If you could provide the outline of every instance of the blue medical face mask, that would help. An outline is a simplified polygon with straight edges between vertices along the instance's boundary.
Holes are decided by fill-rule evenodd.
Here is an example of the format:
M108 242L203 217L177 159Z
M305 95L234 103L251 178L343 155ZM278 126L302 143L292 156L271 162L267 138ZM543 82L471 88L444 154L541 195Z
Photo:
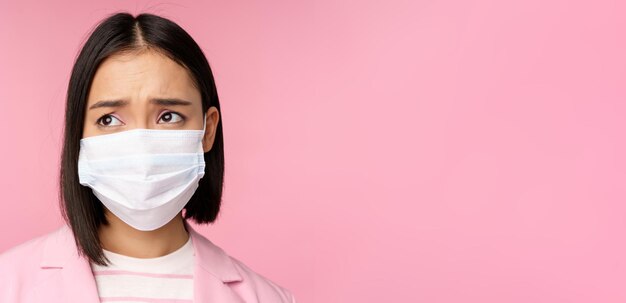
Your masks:
M206 113L202 130L176 130L136 129L110 134L89 137L81 139L78 163L79 184L92 188L95 196L115 215L133 228L144 231L157 229L169 222L181 211L197 189L199 181L204 175L205 166L202 142L206 126Z

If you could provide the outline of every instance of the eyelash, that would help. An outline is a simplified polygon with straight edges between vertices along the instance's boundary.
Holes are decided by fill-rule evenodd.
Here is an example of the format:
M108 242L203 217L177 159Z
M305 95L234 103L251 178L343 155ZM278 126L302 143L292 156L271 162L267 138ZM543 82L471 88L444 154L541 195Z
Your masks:
M95 121L97 126L102 128L103 127L110 127L112 126L102 124L102 122L105 118L109 116L121 121L120 119L110 113L108 114L103 115Z
M178 122L168 123L165 124L171 124L183 122L185 119L186 121L186 116L177 112L173 111L166 111L159 115L157 122L165 115L168 114L175 114L181 117L181 121ZM102 127L110 127L112 126L104 125L102 123L103 119L109 116L121 121L120 119L110 113L103 115L99 118L96 121L97 126Z
M164 115L169 114L175 114L179 116L180 116L181 121L171 123L167 123L167 124L171 124L183 122L186 120L186 117L183 115L177 112L173 111L164 111L159 117L157 121L158 122Z

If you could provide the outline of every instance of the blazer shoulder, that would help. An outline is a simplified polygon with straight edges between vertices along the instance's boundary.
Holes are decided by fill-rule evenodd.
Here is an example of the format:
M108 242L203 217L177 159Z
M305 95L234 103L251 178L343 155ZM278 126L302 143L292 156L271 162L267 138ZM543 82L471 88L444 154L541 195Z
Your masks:
M0 254L0 302L19 302L21 297L25 296L34 286L39 284L51 276L55 272L48 272L44 275L40 269L46 244L58 231L54 231L31 239L10 248Z
M294 295L290 291L264 276L253 270L239 259L232 256L219 246L215 244L203 235L195 231L191 225L187 225L194 242L194 246L197 251L196 260L201 268L205 269L230 287L233 291L239 295L243 302L258 303L270 302L283 303L295 303Z
M280 285L263 275L257 272L252 269L242 261L230 255L227 255L243 277L243 282L253 288L255 292L259 302L272 302L295 303L295 298L291 291Z
M39 266L39 261L41 258L47 239L52 236L55 232L51 232L46 234L32 238L22 243L12 247L0 254L0 272L5 273L19 271L25 267L30 267Z

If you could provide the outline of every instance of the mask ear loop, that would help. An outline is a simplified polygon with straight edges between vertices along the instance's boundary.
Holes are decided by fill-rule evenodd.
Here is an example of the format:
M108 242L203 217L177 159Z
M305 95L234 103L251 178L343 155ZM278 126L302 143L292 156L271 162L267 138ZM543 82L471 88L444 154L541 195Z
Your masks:
M199 148L203 154L204 152L204 147L203 145L204 137L206 130L206 113L204 113L203 116L203 125L202 134L199 138L200 142L200 146Z
M203 116L203 127L202 131L203 137L206 131L206 113L204 113Z

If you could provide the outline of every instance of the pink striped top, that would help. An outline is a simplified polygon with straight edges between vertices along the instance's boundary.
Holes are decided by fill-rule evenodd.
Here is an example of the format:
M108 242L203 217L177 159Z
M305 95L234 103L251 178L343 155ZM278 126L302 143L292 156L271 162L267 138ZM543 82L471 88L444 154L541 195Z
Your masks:
M107 267L91 263L91 267L96 281L100 302L133 303L141 302L158 303L193 303L193 283L194 255L191 237L181 248L167 255L155 258L134 258L104 250L105 256L113 263Z

